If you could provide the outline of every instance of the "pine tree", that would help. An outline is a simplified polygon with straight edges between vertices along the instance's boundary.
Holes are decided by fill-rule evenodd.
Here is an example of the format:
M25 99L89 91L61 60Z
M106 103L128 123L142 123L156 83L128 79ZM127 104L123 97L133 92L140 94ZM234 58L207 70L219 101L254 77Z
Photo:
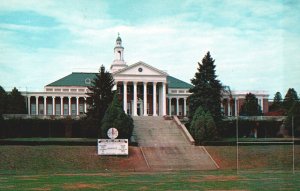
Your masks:
M273 103L270 107L270 111L277 111L281 110L283 106L283 102L281 93L280 92L276 92L275 97L274 95Z
M7 112L7 95L6 91L1 87L3 86L0 86L0 115L1 115Z
M289 111L291 107L292 107L294 103L298 101L299 98L298 97L297 92L293 89L295 88L289 88L286 94L283 102L283 107L287 110L285 111Z
M21 95L21 94L18 90L18 89L14 87L10 93L8 94L7 101L8 102L7 107L7 113L12 114L25 114L26 112L26 108L25 97Z
M88 119L92 119L97 120L99 125L109 105L112 101L113 97L113 93L112 89L114 85L114 80L111 74L110 73L105 71L105 67L102 65L98 74L96 74L96 78L92 81L92 86L88 87L88 88L90 92L86 94L90 97L87 100L87 102L90 106L89 111L88 109L87 115Z
M255 95L251 93L247 93L249 94L246 94L244 103L241 108L241 110L239 114L242 116L258 116L262 115L261 107L258 105L258 101Z
M217 122L221 121L222 118L221 113L221 100L222 86L221 82L217 78L214 64L215 60L211 56L209 51L202 60L202 64L198 63L199 67L197 72L195 73L195 77L190 82L195 86L190 89L190 92L193 94L189 98L190 102L189 103L189 116L191 120L196 110L199 106L203 107L204 111L209 111L213 117L214 121Z

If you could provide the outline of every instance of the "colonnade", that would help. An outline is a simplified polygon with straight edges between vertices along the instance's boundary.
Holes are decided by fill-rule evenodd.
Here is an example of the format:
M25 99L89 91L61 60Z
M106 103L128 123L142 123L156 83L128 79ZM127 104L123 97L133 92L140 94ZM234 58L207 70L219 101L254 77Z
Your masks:
M86 101L87 97L79 96L47 96L33 95L31 96L27 96L28 114L31 115L79 115L84 112L85 114L87 111L87 106ZM47 98L52 98L51 104L52 110L51 114L47 112L49 108L49 102L47 102ZM72 97L76 99L74 106L75 105L76 112L72 114ZM40 109L39 98L42 97L43 99L42 105L43 109L43 113L39 113ZM35 96L35 103L31 103L31 98ZM67 104L64 104L64 98L68 98ZM56 98L60 98L60 102L56 103ZM35 106L35 113L32 113L33 106ZM81 105L83 106L82 111L80 111L80 105ZM59 103L60 108L58 110L57 106ZM67 105L67 108L64 107L64 105ZM80 100L82 100L82 104L80 102ZM47 106L48 103L48 108Z
M168 109L169 112L168 115L186 116L187 114L187 97L168 97L169 108ZM183 104L181 106L183 106L183 110L182 112L184 113L180 113L180 104L180 100L183 100ZM176 105L175 103L174 108L173 112L175 113L172 113L172 100L175 99L176 101Z
M166 115L166 83L164 82L152 82L124 81L119 81L119 83L122 83L123 87L123 108L126 113L127 113L128 107L127 108L128 100L127 91L128 83L132 83L133 87L133 100L132 111L131 115L136 116L138 116L137 110L138 106L138 102L137 89L138 83L142 83L143 85L143 112L143 116L147 116L150 114L147 112L148 106L148 97L147 90L148 84L151 84L153 89L152 90L152 108L152 116L158 116L158 115L162 116ZM158 87L159 91L157 93L157 89ZM157 100L157 95L159 98L159 100ZM158 109L157 106L158 102L159 104ZM118 84L118 82L115 83Z

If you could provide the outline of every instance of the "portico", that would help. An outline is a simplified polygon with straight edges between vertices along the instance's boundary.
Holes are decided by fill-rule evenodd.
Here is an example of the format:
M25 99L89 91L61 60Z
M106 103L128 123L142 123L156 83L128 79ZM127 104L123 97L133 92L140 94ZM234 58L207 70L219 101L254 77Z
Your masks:
M162 116L166 115L166 106L167 74L164 72L158 70L147 64L142 62L137 63L113 73L113 76L117 85L117 90L119 95L119 99L123 101L123 108L126 113L135 116Z

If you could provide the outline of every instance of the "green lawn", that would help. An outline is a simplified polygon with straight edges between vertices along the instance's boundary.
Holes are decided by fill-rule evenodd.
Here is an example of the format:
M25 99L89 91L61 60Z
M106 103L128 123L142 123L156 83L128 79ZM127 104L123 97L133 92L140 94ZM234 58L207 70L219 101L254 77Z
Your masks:
M241 168L238 175L236 169L236 146L210 146L206 148L221 168L214 171L182 171L156 172L140 167L147 167L143 159L138 147L130 147L130 156L126 157L100 157L96 155L96 146L0 146L0 190L114 190L240 190L300 190L300 145L295 145L295 174L292 173L291 149L291 145L280 145L258 146L240 146Z
M218 171L188 171L156 173L154 172L132 173L118 173L70 174L32 175L20 175L0 176L0 190L269 190L300 190L300 182L299 173L294 174L290 173L256 173L250 172L239 174L238 175L233 171L220 170Z

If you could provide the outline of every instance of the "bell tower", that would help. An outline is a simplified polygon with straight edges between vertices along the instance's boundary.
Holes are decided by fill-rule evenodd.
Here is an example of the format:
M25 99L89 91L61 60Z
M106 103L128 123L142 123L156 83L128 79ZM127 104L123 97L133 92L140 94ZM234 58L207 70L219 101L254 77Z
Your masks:
M125 61L124 60L124 47L122 45L122 38L121 40L120 36L118 32L118 38L117 36L116 43L114 49L114 54L115 58L110 68L111 72L113 73L125 67L127 67L127 65Z

